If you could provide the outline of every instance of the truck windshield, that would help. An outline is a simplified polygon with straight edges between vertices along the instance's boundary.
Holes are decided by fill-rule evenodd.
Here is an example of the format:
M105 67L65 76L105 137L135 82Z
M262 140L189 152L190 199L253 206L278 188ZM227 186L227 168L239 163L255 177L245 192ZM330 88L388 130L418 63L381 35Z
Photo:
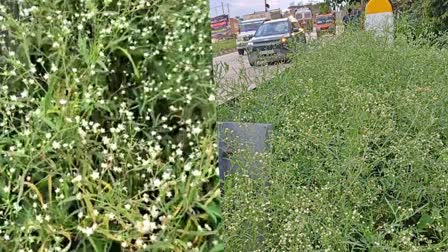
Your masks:
M301 13L297 13L296 15L296 19L310 19L312 16L310 12L303 12Z
M274 35L282 34L287 33L290 31L289 23L286 21L280 21L282 22L266 23L261 26L260 26L255 35L255 37L267 36Z
M317 17L316 19L316 23L318 24L333 23L333 17L331 16L320 16L322 17Z
M255 31L261 26L262 22L258 22L256 23L252 23L240 24L240 31L242 32L246 32Z

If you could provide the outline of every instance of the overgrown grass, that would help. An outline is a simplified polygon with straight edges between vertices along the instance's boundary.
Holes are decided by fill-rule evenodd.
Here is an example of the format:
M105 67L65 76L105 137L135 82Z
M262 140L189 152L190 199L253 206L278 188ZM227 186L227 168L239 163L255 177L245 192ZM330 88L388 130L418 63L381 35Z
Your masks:
M212 44L212 50L214 55L217 55L226 50L232 49L236 49L236 39L225 39L227 40L223 40L217 41L218 42Z
M291 68L249 93L240 95L235 104L219 106L218 113L220 121L234 121L272 123L275 128L271 140L272 151L267 158L269 175L254 181L244 176L230 176L226 182L223 206L227 251L446 251L448 247L448 81L448 51L434 48L412 46L399 37L392 47L361 32L347 32L337 39L309 45L307 50L299 55Z
M215 116L213 88L211 77L211 51L208 1L134 1L130 0L48 1L25 0L21 1L0 1L0 10L0 251L222 251L222 246L217 233L220 221L218 179L216 170L215 139L213 127ZM16 3L21 11L14 16L11 8Z

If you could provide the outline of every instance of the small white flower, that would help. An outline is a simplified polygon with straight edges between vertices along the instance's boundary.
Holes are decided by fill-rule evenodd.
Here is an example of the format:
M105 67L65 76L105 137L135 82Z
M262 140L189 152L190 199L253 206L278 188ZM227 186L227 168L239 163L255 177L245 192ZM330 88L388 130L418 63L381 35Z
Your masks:
M28 92L29 91L26 90L22 91L21 96L23 98L29 97L28 96Z
M140 247L143 245L143 240L139 238L136 240L136 244L139 248Z
M143 234L147 234L151 232L157 228L157 226L155 222L152 222L146 219L145 220L137 222L136 225L136 227L139 232Z
M59 104L63 106L67 104L67 100L63 99L60 99L59 102Z
M160 180L156 178L153 182L154 187L159 187L161 185L161 181Z
M72 179L72 183L78 183L82 181L82 176L81 175L77 175L76 177Z
M52 143L52 148L56 150L61 148L61 144L59 142L55 141Z
M215 101L216 99L215 95L212 94L210 95L208 100L211 101Z
M193 169L192 175L196 177L200 176L201 174L201 172L199 170L195 169L194 171Z
M60 44L58 42L54 42L52 46L52 47L56 49L60 47Z
M5 186L3 189L3 190L5 193L9 193L10 191L10 187L9 186Z
M155 235L151 235L150 238L150 240L154 242L155 241L157 240L157 236Z
M197 127L193 127L192 129L192 133L196 135L202 132L202 130L199 126Z
M118 145L114 143L110 145L110 147L112 150L116 150L118 146L116 146Z
M128 211L129 210L131 209L131 205L130 204L126 204L125 207Z
M186 171L190 171L192 167L192 164L191 163L187 163L184 167L185 172Z
M32 132L28 129L27 129L23 132L24 136L29 136L31 133Z
M42 215L38 215L37 214L36 219L39 223L42 223L43 222L43 218Z
M99 179L100 175L101 174L97 171L94 171L91 175L92 179L96 180Z
M85 228L79 227L77 228L87 236L89 236L93 235L97 227L97 224L95 223L90 227Z

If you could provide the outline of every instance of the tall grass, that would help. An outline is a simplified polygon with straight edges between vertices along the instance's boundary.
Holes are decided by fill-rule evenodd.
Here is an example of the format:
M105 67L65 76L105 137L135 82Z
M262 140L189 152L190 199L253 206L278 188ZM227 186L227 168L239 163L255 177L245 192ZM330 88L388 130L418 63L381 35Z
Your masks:
M19 15L15 16L8 1L0 3L0 106L0 251L222 251L217 231L220 223L213 124L215 120L214 98L211 77L211 58L208 1L158 1L106 0L48 1L25 0L15 2L19 8Z
M361 32L347 32L336 39L310 45L300 53L290 68L250 93L242 94L234 104L220 106L218 110L219 120L271 123L275 126L271 140L272 150L267 156L269 175L255 181L244 176L231 176L226 182L223 210L227 251L446 251L448 247L448 179L447 175L448 159L448 53L433 47L410 45L399 35L392 46Z

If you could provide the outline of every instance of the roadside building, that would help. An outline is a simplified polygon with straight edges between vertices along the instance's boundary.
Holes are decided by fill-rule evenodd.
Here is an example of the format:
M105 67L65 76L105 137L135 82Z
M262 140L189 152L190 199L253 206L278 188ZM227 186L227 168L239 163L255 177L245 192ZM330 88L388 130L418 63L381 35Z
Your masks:
M235 36L238 34L239 30L239 25L240 23L238 19L234 18L230 18L230 21L229 19L231 33L234 37Z

